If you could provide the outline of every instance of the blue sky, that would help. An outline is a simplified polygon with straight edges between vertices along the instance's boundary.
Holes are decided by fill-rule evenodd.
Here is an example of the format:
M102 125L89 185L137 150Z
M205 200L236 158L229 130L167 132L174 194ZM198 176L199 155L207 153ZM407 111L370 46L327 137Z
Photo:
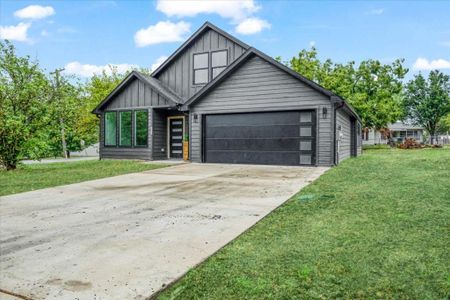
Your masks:
M372 58L388 63L397 58L406 58L405 66L411 69L408 78L420 71L427 72L431 68L438 68L450 75L450 2L440 1L391 1L387 2L375 1L360 2L356 1L258 1L254 0L236 1L115 1L16 1L0 0L0 37L12 40L21 55L28 55L39 60L42 66L48 71L65 66L66 72L86 77L110 64L119 65L121 70L135 66L152 68L173 52L186 38L206 21L213 23L247 43L272 56L281 56L286 60L297 54L301 49L316 45L321 59L330 58L337 63Z

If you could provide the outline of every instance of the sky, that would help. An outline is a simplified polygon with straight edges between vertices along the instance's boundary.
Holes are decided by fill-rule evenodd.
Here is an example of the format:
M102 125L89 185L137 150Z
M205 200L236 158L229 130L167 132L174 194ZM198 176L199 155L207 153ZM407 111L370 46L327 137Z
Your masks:
M295 1L229 0L207 1L198 0L112 1L40 1L0 0L0 38L12 41L20 55L27 55L39 61L41 66L49 72L57 68L65 68L65 73L87 78L111 65L116 65L120 72L137 66L154 69L182 44L190 35L207 20L252 46L273 57L281 56L283 60L289 60L301 50L315 45L321 59L329 58L336 62L360 61L367 59L377 59L384 63L390 63L397 58L404 58L406 67L410 69L408 79L419 72L427 73L431 69L438 69L450 75L450 1Z

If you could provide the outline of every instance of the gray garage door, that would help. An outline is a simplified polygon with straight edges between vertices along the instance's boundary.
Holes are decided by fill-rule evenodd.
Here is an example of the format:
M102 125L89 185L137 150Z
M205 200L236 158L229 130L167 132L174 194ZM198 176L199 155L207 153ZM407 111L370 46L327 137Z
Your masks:
M208 115L204 117L203 132L203 157L205 162L218 163L236 163L259 164L288 165L315 165L315 131L316 124L314 111L296 111L294 112L271 112L251 113Z

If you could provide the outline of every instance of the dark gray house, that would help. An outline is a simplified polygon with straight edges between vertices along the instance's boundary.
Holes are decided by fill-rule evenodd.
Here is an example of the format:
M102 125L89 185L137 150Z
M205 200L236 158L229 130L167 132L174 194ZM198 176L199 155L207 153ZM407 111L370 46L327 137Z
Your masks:
M344 159L361 154L360 118L348 103L343 99L213 25L207 22L200 28L157 69L149 77L134 71L125 78L108 97L92 111L100 117L100 158L119 158L153 160L170 159L181 159L183 155L182 140L189 137L189 158L192 162L328 166L336 164Z

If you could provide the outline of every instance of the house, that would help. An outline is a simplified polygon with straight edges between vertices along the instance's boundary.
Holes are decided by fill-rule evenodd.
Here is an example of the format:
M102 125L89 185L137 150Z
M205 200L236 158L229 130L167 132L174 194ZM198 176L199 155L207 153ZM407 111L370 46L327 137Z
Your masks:
M363 145L388 144L390 139L395 142L403 142L407 138L413 138L417 141L421 143L425 141L424 136L424 128L417 126L410 125L406 123L402 122L396 122L389 125L387 129L383 130L373 130L375 129L364 130L362 133L362 139Z
M323 166L333 165L347 158L361 154L361 120L352 107L343 99L213 25L207 22L186 41L159 67L149 76L133 71L92 111L100 117L100 158L118 158L154 160L183 158L183 141L189 138L189 160L194 162Z

